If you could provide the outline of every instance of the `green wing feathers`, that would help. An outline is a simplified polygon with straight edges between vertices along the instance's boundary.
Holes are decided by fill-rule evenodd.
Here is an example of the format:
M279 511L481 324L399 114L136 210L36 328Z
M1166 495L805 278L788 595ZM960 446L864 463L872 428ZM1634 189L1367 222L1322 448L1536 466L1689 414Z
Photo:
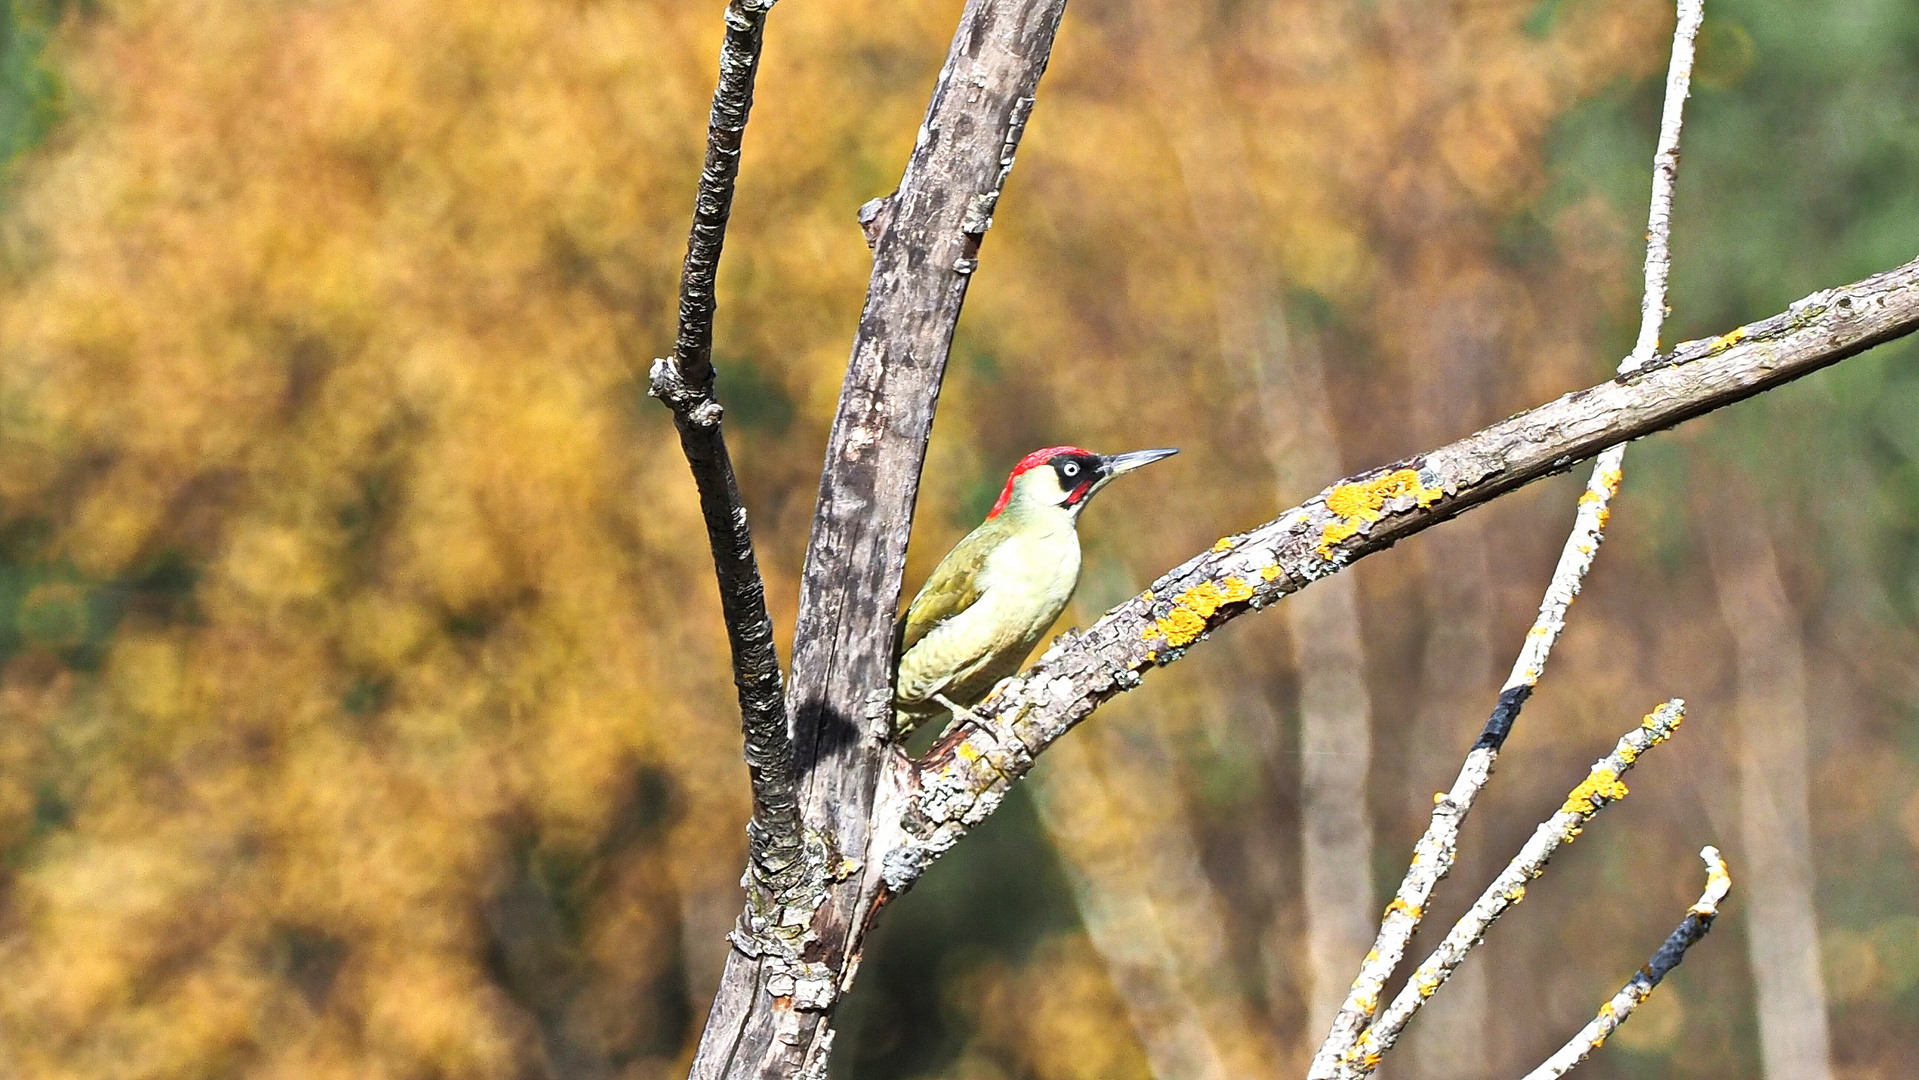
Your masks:
M981 595L979 570L996 536L990 529L975 529L941 561L914 599L900 625L900 639L898 655L902 656L937 626L969 608Z

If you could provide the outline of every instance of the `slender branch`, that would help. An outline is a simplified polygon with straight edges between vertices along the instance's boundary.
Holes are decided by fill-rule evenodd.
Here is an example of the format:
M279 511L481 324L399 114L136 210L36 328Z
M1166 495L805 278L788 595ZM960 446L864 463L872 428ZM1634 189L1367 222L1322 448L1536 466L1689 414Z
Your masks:
M1475 506L1592 457L1608 446L1656 432L1819 370L1875 345L1919 330L1919 260L1848 286L1812 294L1784 312L1714 339L1686 343L1638 371L1563 397L1431 452L1342 480L1306 503L1248 532L1229 537L1161 577L1147 591L1113 608L1088 630L1062 635L1038 662L977 709L986 724L961 723L945 735L905 779L903 818L885 858L884 879L894 893L907 888L929 864L987 816L1045 748L1112 696L1138 686L1143 672L1176 661L1195 642L1227 622Z
M724 13L726 31L721 53L719 77L710 114L707 145L682 277L678 330L672 360L687 387L710 398L714 374L711 357L718 267L728 224L761 51L765 19L777 0L731 0Z
M1386 1010L1341 1057L1338 1073L1342 1080L1360 1080L1374 1070L1383 1054L1390 1050L1405 1026L1480 941L1494 920L1526 896L1526 883L1540 876L1558 847L1575 839L1600 809L1628 794L1621 779L1645 751L1669 739L1684 720L1684 702L1673 698L1647 715L1639 726L1621 738L1612 753L1594 764L1586 779L1573 789L1559 811L1543 823L1426 960L1420 964Z
M1685 102L1689 96L1695 41L1704 17L1704 0L1677 0L1677 18L1666 84L1659 136L1655 152L1653 186L1650 204L1640 329L1633 353L1621 367L1622 373L1644 366L1656 355L1661 328L1667 313L1671 220Z
M1435 810L1393 902L1387 907L1378 935L1309 1070L1311 1080L1330 1077L1335 1062L1350 1049L1377 1007L1378 995L1402 959L1430 895L1455 863L1459 832L1523 706L1537 684L1565 624L1566 615L1604 540L1613 500L1623 479L1624 443L1603 451L1579 500L1575 521L1545 592L1538 613L1480 737L1471 750L1451 791L1435 799ZM1703 17L1703 0L1679 0L1661 124L1654 158L1640 324L1635 348L1617 369L1622 376L1641 369L1654 358L1667 309L1671 219L1685 101L1689 94L1695 40Z
M683 449L697 485L715 568L741 708L745 753L753 795L753 814L748 826L750 905L739 930L760 948L776 948L772 934L786 923L776 914L822 860L807 858L779 662L747 517L720 425L722 410L714 395L714 369L711 361L716 281L760 55L765 17L775 0L732 0L725 11L726 31L709 124L707 146L682 275L678 330L673 356L654 361L649 390L672 410ZM796 942L785 942L785 951L796 951Z
M1707 866L1707 884L1701 897L1649 961L1625 985L1574 1038L1523 1079L1528 1080L1557 1080L1591 1055L1656 988L1668 972L1682 962L1687 950L1706 935L1717 915L1718 907L1733 883L1717 848L1706 846L1700 853Z

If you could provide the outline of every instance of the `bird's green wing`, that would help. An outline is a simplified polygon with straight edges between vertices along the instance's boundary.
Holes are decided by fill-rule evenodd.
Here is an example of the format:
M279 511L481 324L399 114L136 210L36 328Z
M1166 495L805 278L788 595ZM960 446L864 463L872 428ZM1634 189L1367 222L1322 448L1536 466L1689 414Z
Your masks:
M980 528L972 532L947 554L913 600L900 624L898 655L903 655L934 628L969 608L980 596L979 582L981 565L998 537L992 529Z

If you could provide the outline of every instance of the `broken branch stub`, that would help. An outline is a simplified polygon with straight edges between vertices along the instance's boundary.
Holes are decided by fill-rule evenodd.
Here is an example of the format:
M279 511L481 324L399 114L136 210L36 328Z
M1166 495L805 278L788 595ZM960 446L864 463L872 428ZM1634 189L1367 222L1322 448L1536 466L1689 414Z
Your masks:
M1718 913L1718 907L1731 889L1731 877L1717 847L1707 846L1699 853L1707 868L1707 883L1700 898L1645 966L1641 968L1578 1034L1523 1080L1557 1080L1589 1057L1648 998L1665 976L1682 962L1688 950L1708 933Z

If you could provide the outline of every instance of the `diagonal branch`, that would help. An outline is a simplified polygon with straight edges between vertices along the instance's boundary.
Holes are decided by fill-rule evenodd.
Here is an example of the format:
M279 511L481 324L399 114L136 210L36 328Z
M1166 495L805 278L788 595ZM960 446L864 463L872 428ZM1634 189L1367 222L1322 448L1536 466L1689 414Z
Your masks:
M1192 644L1223 624L1470 508L1590 458L1609 446L1651 434L1829 366L1872 346L1919 330L1919 260L1847 286L1815 293L1781 313L1714 339L1686 343L1638 371L1563 397L1425 454L1343 480L1273 521L1221 542L1161 577L1148 591L1112 609L1088 630L1061 636L1039 661L980 708L986 724L961 723L940 740L905 781L903 818L884 861L884 880L891 892L903 891L930 863L988 816L1040 752L1109 698L1139 684L1142 672L1177 660Z
M1684 720L1684 702L1673 698L1647 715L1639 726L1621 738L1611 754L1595 763L1584 781L1573 789L1559 811L1539 826L1519 852L1413 974L1385 1011L1340 1058L1338 1073L1341 1080L1361 1080L1371 1074L1410 1021L1479 942L1494 921L1525 898L1527 883L1541 876L1557 848L1576 839L1600 809L1628 794L1621 778L1645 751L1669 739Z
M784 895L804 884L810 860L806 858L779 662L747 517L720 425L722 411L714 393L715 372L711 361L716 280L760 55L765 17L775 0L732 0L725 11L726 31L709 125L707 147L682 276L678 331L673 355L654 362L649 392L671 408L683 449L697 485L714 563L741 707L745 752L753 794L753 815L748 827L752 909L742 928L747 935L762 935Z
M1612 1034L1649 995L1672 969L1682 962L1687 951L1708 933L1718 913L1718 905L1731 889L1732 880L1717 848L1708 845L1700 853L1707 866L1707 884L1701 896L1655 954L1572 1040L1524 1078L1524 1080L1557 1080L1586 1059Z
M1541 602L1539 610L1480 738L1471 749L1452 790L1437 799L1431 823L1419 842L1395 899L1382 919L1377 938L1308 1073L1315 1080L1329 1076L1336 1060L1353 1046L1377 1005L1379 993L1402 959L1430 895L1454 864L1460 829L1526 702L1539 680L1564 627L1566 615L1604 540L1613 500L1623 479L1624 443L1601 452L1579 502L1574 523ZM1655 355L1667 308L1671 220L1685 102L1689 92L1695 40L1703 19L1703 0L1680 0L1653 171L1640 325L1634 350L1618 367L1622 376L1643 368Z

